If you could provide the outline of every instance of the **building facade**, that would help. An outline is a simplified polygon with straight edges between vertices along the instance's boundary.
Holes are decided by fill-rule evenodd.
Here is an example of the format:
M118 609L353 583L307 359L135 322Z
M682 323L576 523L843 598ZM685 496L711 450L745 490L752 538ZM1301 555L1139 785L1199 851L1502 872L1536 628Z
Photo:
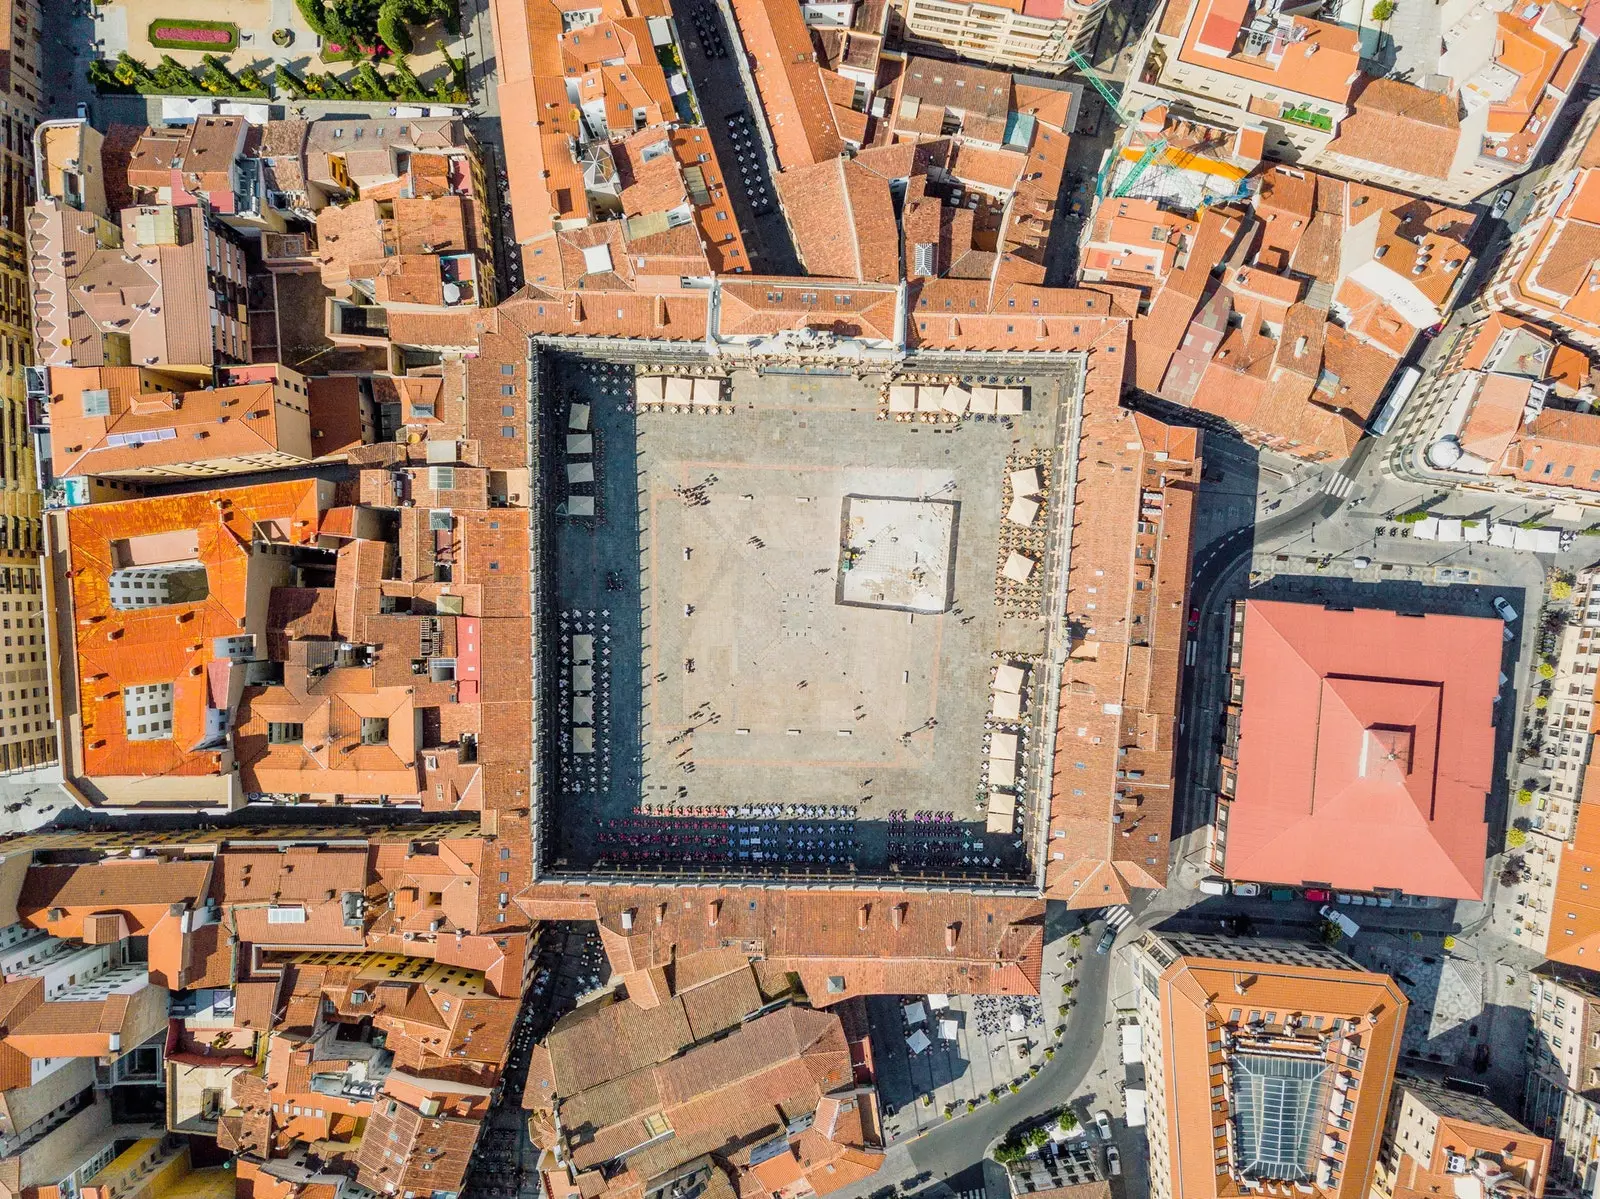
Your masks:
M1014 67L1051 70L1069 67L1073 51L1088 55L1110 0L1013 0L1009 3L985 3L978 0L895 0L891 12L902 36L909 42L941 47L962 57Z

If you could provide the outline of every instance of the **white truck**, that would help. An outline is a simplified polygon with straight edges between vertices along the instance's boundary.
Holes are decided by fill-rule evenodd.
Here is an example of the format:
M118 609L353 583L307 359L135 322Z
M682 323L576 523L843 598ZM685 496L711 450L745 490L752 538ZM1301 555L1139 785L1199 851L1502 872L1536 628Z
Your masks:
M1323 905L1320 909L1320 914L1327 920L1339 927L1346 937L1354 938L1360 932L1360 926L1345 914L1331 905Z

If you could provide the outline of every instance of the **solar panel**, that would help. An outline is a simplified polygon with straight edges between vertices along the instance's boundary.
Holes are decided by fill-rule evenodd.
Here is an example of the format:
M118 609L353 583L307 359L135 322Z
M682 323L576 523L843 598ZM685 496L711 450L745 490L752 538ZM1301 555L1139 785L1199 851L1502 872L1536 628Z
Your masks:
M1232 1117L1236 1128L1238 1166L1249 1177L1296 1181L1310 1178L1315 1136L1324 1123L1332 1079L1330 1064L1321 1059L1259 1054L1236 1054L1233 1058L1233 1094Z

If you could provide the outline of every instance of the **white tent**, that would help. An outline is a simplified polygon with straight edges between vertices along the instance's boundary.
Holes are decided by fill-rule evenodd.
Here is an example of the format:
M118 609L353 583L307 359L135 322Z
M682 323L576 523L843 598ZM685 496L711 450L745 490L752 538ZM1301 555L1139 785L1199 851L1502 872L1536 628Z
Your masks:
M1504 548L1514 548L1516 530L1514 526L1504 522L1495 522L1490 528L1489 543L1494 546Z
M938 1011L942 1011L947 1010L950 1006L949 995L942 993L933 993L928 995L927 1000L928 1006L931 1010Z
M1037 494L1042 490L1037 466L1011 472L1010 480L1013 496L1032 496Z
M1552 528L1529 529L1518 527L1514 533L1514 548L1520 550L1552 554L1559 552L1560 546L1560 531Z
M957 384L953 383L946 387L941 400L942 407L945 411L958 415L964 414L971 399L971 393L965 388Z
M694 402L701 405L713 405L720 401L721 393L721 379L707 378L695 378L692 389Z
M593 696L575 696L572 701L572 722L577 725L593 725L594 701Z
M1463 538L1463 521L1458 518L1439 518L1438 523L1437 533L1439 541L1446 542L1460 542Z
M1025 672L1022 668L1009 663L1002 663L996 670L993 686L995 690L1014 693L1019 693L1025 680Z
M1020 694L1012 692L997 691L992 694L992 714L994 718L1002 720L1013 721L1020 719L1021 713L1021 699Z
M920 1024L926 1020L926 1012L922 1003L913 1001L905 1006L905 1017L909 1024Z
M909 413L914 411L916 406L916 394L917 390L915 386L903 384L895 384L890 386L889 393L889 412L894 413Z
M1022 527L1031 528L1039 510L1039 505L1036 500L1023 496L1016 496L1012 500L1005 517L1009 522Z
M1142 1030L1140 1025L1133 1021L1120 1026L1122 1060L1125 1065L1138 1065L1142 1060Z
M592 664L575 664L572 668L572 685L574 692L580 693L591 692L594 688L594 669Z
M664 397L664 386L665 380L660 376L640 376L636 382L636 393L638 400L642 403L660 403Z
M595 515L595 498L591 495L575 495L568 496L566 515L574 517L591 517Z
M1482 543L1487 541L1489 536L1489 528L1482 520L1464 523L1463 538L1467 543Z
M987 387L977 387L973 389L969 410L975 414L995 414L995 394L994 389Z
M1008 1027L1010 1032L1015 1033L1020 1033L1025 1031L1027 1025L1026 1016L1020 1012L1012 1012L1008 1019Z
M1125 1121L1129 1127L1141 1127L1145 1125L1147 1120L1147 1095L1144 1088L1127 1088L1124 1093L1125 1109Z
M925 1031L919 1028L913 1032L907 1040L907 1046L914 1054L919 1054L928 1050L932 1044L931 1040Z
M567 462L567 475L569 483L590 483L594 481L594 468L592 462Z
M959 1026L956 1020L947 1018L939 1021L939 1033L942 1040L949 1041L958 1040Z
M1032 575L1035 564L1031 559L1020 553L1012 551L1005 562L1002 572L1004 577L1011 581L1019 583L1026 583Z
M995 732L991 735L989 758L1015 759L1017 755L1018 741L1018 735L1014 733Z
M917 399L916 406L918 411L933 412L941 409L944 389L940 387L920 386L917 390Z
M593 453L593 435L588 433L576 434L568 433L566 440L566 452L568 456L579 455L589 455Z
M575 402L570 406L568 428L574 431L584 431L589 428L590 416L590 404Z
M1024 411L1024 391L1019 388L997 389L996 398L997 413L1005 415L1020 414Z
M594 654L595 637L591 634L577 634L572 637L572 655L575 662L582 663L592 662Z
M594 750L594 729L590 727L574 727L572 731L574 752L581 754L592 754Z
M1014 759L1002 758L989 760L989 781L992 786L1007 787L1014 786L1016 781L1016 763Z
M684 405L692 403L693 395L693 383L690 379L679 376L667 377L665 384L665 398L667 403Z

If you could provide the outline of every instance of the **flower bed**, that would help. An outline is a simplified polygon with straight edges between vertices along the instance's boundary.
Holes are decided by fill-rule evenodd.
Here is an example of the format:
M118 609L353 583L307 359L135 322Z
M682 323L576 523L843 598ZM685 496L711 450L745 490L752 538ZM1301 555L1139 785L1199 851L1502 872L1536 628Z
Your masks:
M218 52L226 52L237 48L239 37L238 27L231 22L188 20L157 20L150 23L147 32L148 43L157 48Z
M354 61L365 59L382 59L390 56L391 52L387 46L380 43L370 46L351 45L347 46L333 42L325 42L322 48L321 57L324 62L330 63Z

